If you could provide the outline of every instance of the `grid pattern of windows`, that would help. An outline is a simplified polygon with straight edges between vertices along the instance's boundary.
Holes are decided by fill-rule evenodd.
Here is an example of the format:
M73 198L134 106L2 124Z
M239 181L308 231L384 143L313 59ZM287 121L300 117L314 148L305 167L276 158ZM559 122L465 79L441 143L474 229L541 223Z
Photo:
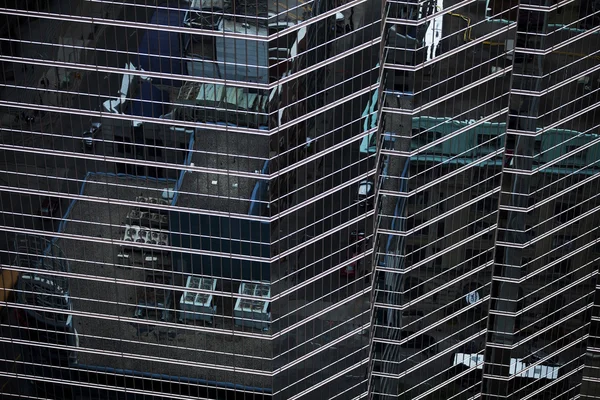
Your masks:
M597 192L598 160L597 86L598 14L591 2L560 3L483 1L455 2L442 1L410 2L387 1L383 17L379 128L371 146L379 161L387 166L378 176L376 193L379 210L375 237L372 330L372 342L369 369L369 394L372 398L439 399L482 397L489 398L576 398L587 384L587 395L594 395L592 331L598 254L594 249L599 221Z
M3 283L0 317L0 392L7 398L114 399L151 398L354 399L572 398L597 395L597 277L598 270L600 141L598 122L600 6L593 0L564 2L480 0L375 1L371 0L6 0L0 2L0 268Z
M358 151L367 123L376 114L377 98L365 110L377 85L381 6L356 0L275 1L205 0L38 0L2 2L2 54L0 167L2 171L2 270L16 281L8 303L2 303L2 364L13 377L2 382L3 392L24 396L125 398L137 394L164 393L167 398L192 398L247 394L252 398L352 398L365 394L367 385L375 156Z

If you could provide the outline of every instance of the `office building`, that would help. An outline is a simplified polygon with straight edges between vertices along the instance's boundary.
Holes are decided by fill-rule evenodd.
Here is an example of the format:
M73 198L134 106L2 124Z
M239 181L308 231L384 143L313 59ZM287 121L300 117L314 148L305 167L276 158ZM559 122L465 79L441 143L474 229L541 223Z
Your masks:
M389 170L379 175L380 221L376 229L380 246L375 248L375 282L369 393L373 398L504 398L571 398L594 395L595 335L594 306L598 254L595 250L598 219L595 189L599 157L596 115L598 79L594 74L597 18L586 3L474 2L468 5L439 3L425 6L389 2L386 6L382 65L378 146L373 148Z
M593 398L597 391L598 335L595 302L600 217L596 198L600 144L597 119L599 10L592 0L552 3L520 1L370 1L234 0L6 1L2 5L1 164L2 355L2 392L9 398L217 398L342 399Z

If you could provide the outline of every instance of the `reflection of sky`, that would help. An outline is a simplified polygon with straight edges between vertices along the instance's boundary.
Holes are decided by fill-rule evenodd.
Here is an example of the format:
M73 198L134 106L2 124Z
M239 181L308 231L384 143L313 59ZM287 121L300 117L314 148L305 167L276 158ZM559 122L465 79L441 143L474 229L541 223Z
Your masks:
M518 377L525 378L539 379L543 378L552 380L558 378L559 368L545 365L539 365L534 367L530 367L530 364L523 363L521 359L511 358L509 370L509 376L517 375ZM483 369L484 356L480 354L472 354L458 353L454 355L454 365L459 365L461 364L471 368Z
M437 49L442 38L442 27L443 15L439 15L432 20L428 25L424 38L426 51L426 61L432 60L435 57ZM443 0L436 0L437 4L435 10L438 12L443 10ZM426 16L424 15L420 15L420 19Z

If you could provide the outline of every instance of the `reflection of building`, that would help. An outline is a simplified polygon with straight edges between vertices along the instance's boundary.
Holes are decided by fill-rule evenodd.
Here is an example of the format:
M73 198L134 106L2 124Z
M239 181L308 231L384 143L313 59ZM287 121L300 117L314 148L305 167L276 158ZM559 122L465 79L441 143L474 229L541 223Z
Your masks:
M14 305L16 334L2 340L23 346L19 385L36 380L37 397L128 398L159 393L171 399L214 398L337 399L571 398L594 393L600 335L594 314L600 220L597 201L600 149L597 111L599 86L596 2L440 1L379 2L375 1L301 0L159 0L152 2L77 1L72 11L51 7L33 19L21 12L23 31L3 33L2 53L18 81L30 63L81 83L58 86L44 82L44 97L70 103L48 108L0 88L0 106L11 118L0 133L6 180L2 190L3 232L32 234L1 251L10 255L1 270L20 274ZM38 200L57 206L42 219L26 206ZM37 91L41 80L19 81L10 89ZM52 31L80 32L68 38L50 39ZM57 49L55 59L37 55L42 47ZM44 25L56 20L79 29ZM9 114L10 109L28 110L22 117Z
M77 349L79 345L79 336L71 312L73 308L70 296L69 280L64 274L69 272L68 261L58 246L53 242L40 237L22 235L15 240L15 254L14 264L22 269L18 283L16 301L19 306L14 310L18 328L13 339L31 341L32 345L22 345L18 351L25 364L25 373L37 376L52 376L59 379L69 376L62 369L77 364ZM44 382L35 382L41 387L45 386ZM48 309L56 312L47 312Z
M555 2L516 9L518 2L494 1L453 9L443 15L441 52L431 59L420 52L427 51L426 35L418 35L436 19L418 20L407 5L399 9L391 2L385 22L390 34L384 45L382 110L377 138L366 136L360 151L380 154L387 166L379 180L378 194L381 219L377 231L374 331L369 388L381 398L462 398L468 396L526 398L531 395L567 399L595 386L588 381L594 361L593 343L586 337L595 333L591 310L594 305L598 254L594 247L600 218L595 190L590 190L600 172L600 136L594 111L598 104L596 63L597 36L581 29L579 3L556 7ZM417 20L414 28L401 30L403 20Z
M368 287L365 281L369 255L365 204L372 203L373 184L363 197L356 194L359 182L369 179L371 159L352 150L359 137L363 96L375 84L376 76L354 66L350 72L358 78L344 88L353 104L338 103L334 113L326 91L341 75L328 58L350 49L347 60L362 58L374 66L376 30L339 33L332 22L352 16L351 5L328 1L178 1L164 1L148 6L82 1L75 14L87 17L88 7L104 6L108 8L88 13L99 23L90 50L72 63L91 63L72 108L46 111L64 116L74 130L67 139L66 129L50 128L53 141L36 147L60 150L46 155L68 170L60 191L15 184L14 192L65 199L43 228L27 225L23 231L54 230L53 244L62 250L59 261L68 260L70 269L58 275L69 283L68 304L54 304L36 293L52 289L51 281L26 286L29 275L21 273L17 308L47 307L38 315L57 314L70 323L43 326L61 333L59 340L24 339L28 345L55 346L59 361L37 370L39 397L50 396L50 389L69 396L119 398L139 383L145 388L136 394L165 391L180 397L201 398L228 392L238 397L242 390L257 398L270 396L283 399L333 393L344 387L350 397L363 393L367 359ZM66 24L84 25L61 10L52 10ZM360 16L363 23L379 20L379 10ZM350 243L351 232L361 230L360 243ZM17 322L24 332L34 329L25 319ZM77 381L74 389L50 378ZM85 382L98 384L97 391L85 387ZM47 91L68 95L48 84ZM343 349L343 358L332 349ZM16 262L12 269L22 272Z

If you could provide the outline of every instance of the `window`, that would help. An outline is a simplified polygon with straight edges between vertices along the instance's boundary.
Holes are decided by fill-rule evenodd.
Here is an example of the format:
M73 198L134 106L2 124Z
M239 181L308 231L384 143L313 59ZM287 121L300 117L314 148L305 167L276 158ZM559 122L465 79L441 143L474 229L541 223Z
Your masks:
M557 203L555 206L555 221L561 223L565 223L572 220L577 216L581 214L581 209L579 206L575 206L575 207L570 204L566 203Z
M585 160L587 157L587 149L584 149L580 151L573 155L574 158L581 160ZM581 147L580 145L567 145L566 148L566 153L571 153L569 152L577 151L577 149Z
M525 225L525 236L529 239L527 240L532 240L536 237L536 233L532 226L530 225Z
M436 342L434 338L429 335L423 334L415 337L409 340L401 345L402 348L429 349L434 352L436 351ZM401 331L401 339L405 339L415 334L415 332L409 331Z
M388 9L388 18L404 19L413 20L417 20L418 12L417 11L418 4L411 4L391 2L387 3Z
M552 274L561 275L561 276L569 273L571 269L571 259L567 259L560 262L559 262L552 267L551 268L549 272ZM553 258L549 261L554 262L557 258Z
M439 202L438 209L439 213L442 213L446 211L445 200L444 192L439 192Z
M468 262L472 268L476 268L486 263L492 259L492 253L493 252L489 251L478 253L478 250L472 249L467 249L465 257Z
M420 219L410 218L407 219L407 224L406 229L409 230L413 229L418 226L423 224L425 221ZM428 235L429 233L429 225L423 227L416 232L415 231L415 235Z
M445 225L444 221L441 221L437 223L437 234L438 238L441 238L445 236Z
M485 232L480 238L489 240L493 239L494 230L490 230L490 228L491 224L487 222L483 221L478 221L478 222L471 224L469 228L469 233L470 235L474 235L482 231L486 231Z
M418 209L421 209L429 205L430 195L430 191L426 191L419 193L414 196L409 197L409 204L413 205L414 206L419 206Z
M187 158L189 144L183 142L179 142L177 145L176 156L177 158L175 162L179 164L180 164L184 163L186 156Z
M409 265L413 265L417 263L426 258L426 249L424 248L417 250L412 246L407 246L406 249L407 258L407 262Z
M413 138L416 138L416 145L420 147L421 146L426 145L437 140L442 138L442 133L434 131L426 131L423 129L418 130L413 130L412 135L413 133ZM442 144L439 144L435 146L434 145L433 149L439 148Z
M522 257L521 265L524 266L532 262L533 260L533 258L531 257Z
M162 158L162 149L164 146L163 141L159 139L146 138L145 141L147 152L147 154L149 158L158 159Z
M498 207L499 198L496 196L492 196L483 199L479 201L475 204L475 208L477 212L482 212L488 214L496 211Z
M114 138L116 146L116 150L119 155L123 155L127 156L133 154L133 145L131 145L131 139L122 137L123 136L114 136Z
M443 256L439 256L433 260L433 266L434 268L439 269L442 267L443 261ZM434 251L434 255L437 254L441 253L442 249L440 248L435 248Z
M509 117L508 128L512 130L517 130L518 128L518 119L517 114L518 116L518 111L514 110L509 110ZM509 136L513 138L512 141L512 145L513 146L509 147L509 143L507 143L507 149L514 149L514 137L515 136L511 135Z
M423 281L417 278L413 277L408 277L404 282L404 288L406 300L413 301L424 294L425 292Z
M482 134L484 133L477 135L477 144L479 145L494 146L495 148L496 144L492 141L498 138L498 135L494 134Z
M563 250L571 250L574 246L574 241L576 238L576 236L566 235L557 235L553 237L552 244L552 248L555 249L564 246Z

